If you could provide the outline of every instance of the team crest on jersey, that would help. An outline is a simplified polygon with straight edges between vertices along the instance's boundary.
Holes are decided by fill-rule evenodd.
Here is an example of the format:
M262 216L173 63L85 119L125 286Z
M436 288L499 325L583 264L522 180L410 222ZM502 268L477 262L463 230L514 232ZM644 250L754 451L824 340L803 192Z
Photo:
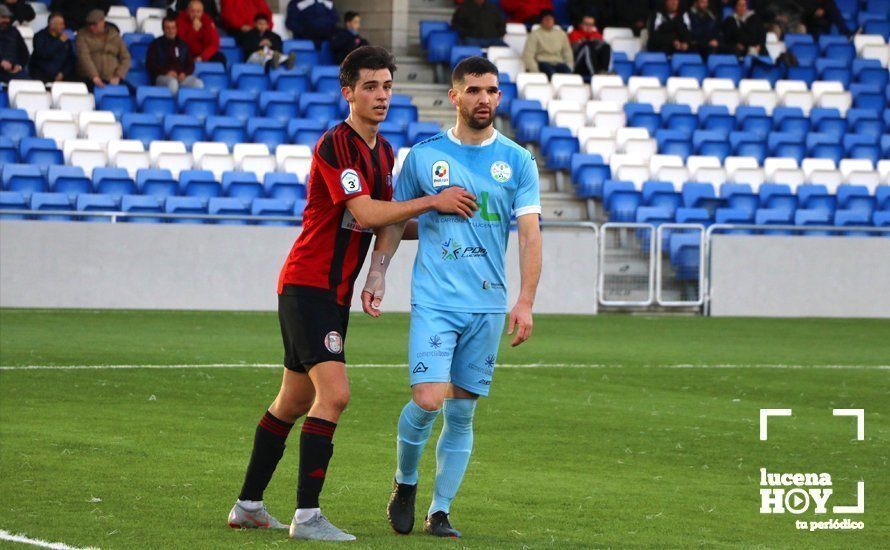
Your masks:
M342 338L340 334L335 331L330 331L325 337L324 345L329 352L333 354L337 354L341 353L342 349Z
M494 180L500 183L505 183L512 177L512 169L510 165L503 161L496 161L491 165L490 172L491 175Z
M432 167L432 182L434 188L446 186L450 186L450 168L447 161L442 160L434 163Z
M393 187L393 178L391 173L386 175L386 186L391 190Z
M362 187L360 178L357 172L353 169L346 169L341 174L340 178L343 189L346 194L353 194L361 191Z

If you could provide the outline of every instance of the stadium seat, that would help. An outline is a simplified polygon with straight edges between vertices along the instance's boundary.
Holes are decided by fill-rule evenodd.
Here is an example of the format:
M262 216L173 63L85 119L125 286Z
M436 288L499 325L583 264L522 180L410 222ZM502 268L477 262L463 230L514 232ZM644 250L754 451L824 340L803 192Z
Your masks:
M168 88L159 86L143 86L136 89L136 103L140 112L147 113L151 113L157 116L176 113L176 103L172 94Z
M101 110L114 113L116 119L121 120L124 113L135 112L135 102L128 89L122 85L106 85L105 87L99 88L95 88L94 92L96 106Z
M793 225L793 220L794 212L779 208L761 208L756 211L755 216L755 224L764 226L775 225ZM761 234L768 235L792 235L793 231L785 229L764 229Z
M293 119L288 122L287 130L288 136L295 144L314 147L318 141L322 136L326 129L326 121L311 119Z
M724 199L726 206L725 208L718 208L716 212L723 210L729 210L737 212L744 212L747 221L753 219L754 214L759 207L760 203L758 195L752 190L752 186L746 183L726 183L720 186L720 197Z
M164 212L163 205L164 199L160 197L148 195L124 195L121 200L121 210L126 213L133 214L159 214ZM126 216L120 218L120 221L131 223L163 223L164 219L159 217L141 216Z
M0 110L0 136L5 137L17 144L23 137L30 137L35 135L35 126L28 116L26 111L19 109L11 109L5 108Z
M23 163L42 165L56 165L64 163L62 152L58 149L54 140L45 138L25 137L19 142L19 157Z
M191 147L193 143L203 140L205 136L204 124L198 117L187 114L182 115L166 115L164 118L164 129L167 140L183 142L187 148Z
M817 209L800 209L795 212L794 219L794 225L803 227L810 226L827 226L832 225L832 221L833 215L823 210ZM816 235L823 236L832 235L833 231L821 230L805 230L800 232L803 235Z
M299 117L299 112L296 92L286 91L264 91L259 96L259 106L265 117L273 118L285 124L290 120Z
M75 203L77 212L114 212L119 210L119 198L105 194L79 194L76 199ZM93 222L110 223L113 219L109 216L92 216L87 215L79 217L82 221Z
M23 193L15 191L0 191L0 211L7 210L29 210L28 201ZM28 219L28 215L23 213L19 214L13 214L0 214L0 219L7 220L23 220Z
M286 226L293 225L294 221L293 215L294 205L293 201L271 198L259 198L253 200L251 204L251 215L256 216L263 216L285 218L289 220L259 220L256 224L267 226Z
M202 199L195 197L188 197L172 196L165 199L165 213L177 215L198 215L207 214L207 210L206 199ZM190 217L183 217L181 218L173 218L169 219L169 223L204 223L205 219Z
M136 193L136 188L135 183L126 170L121 168L97 167L93 170L92 176L93 188L96 193L108 195L119 198L123 195Z
M177 105L180 113L189 115L197 118L203 122L209 116L213 116L218 114L218 93L208 89L186 88L180 88L177 97Z
M142 141L145 147L148 148L151 142L164 139L164 132L162 124L159 118L153 114L133 113L124 113L122 117L123 134L128 139L134 139Z
M86 84L79 82L69 82L59 81L51 83L51 95L53 108L69 112L76 113L93 110L95 107L95 102L93 97L88 90Z
M204 199L222 196L221 184L215 178L213 173L207 170L183 170L179 176L179 195Z
M229 88L229 77L225 67L222 63L206 62L196 62L194 75L204 82L205 89L216 92Z
M4 164L0 173L4 190L20 192L27 197L29 194L45 192L47 187L45 178L39 167L31 164Z
M257 179L256 175L252 173L240 172L228 172L223 174L222 181L222 194L227 197L239 199L246 204L257 198L261 198L264 194L264 189Z
M764 183L759 189L760 205L762 209L778 211L784 211L789 213L788 220L797 207L797 198L793 193L789 185L784 184Z
M837 227L872 227L871 221L872 217L871 215L859 210L839 210L835 211L834 225ZM862 231L842 231L843 236L859 236L866 237L871 236L871 233Z
M302 69L288 69L281 67L274 69L269 73L271 87L276 91L293 93L298 95L310 91L311 89L308 77Z
M338 104L334 101L330 95L321 93L304 93L299 96L299 107L302 117L326 122L339 118L339 109Z
M269 89L269 77L262 65L251 63L236 63L231 66L230 74L232 83L238 89L258 94Z
M229 117L233 117L243 122L257 115L259 111L258 104L254 92L243 90L225 89L220 92L219 97L220 113Z
M424 50L428 49L429 35L434 31L448 31L450 27L449 23L445 21L425 20L421 20L419 23L419 29L420 33L421 45Z
M0 162L4 163L15 163L19 161L18 148L12 140L4 136L0 136Z
M280 120L272 118L256 117L248 120L247 125L247 130L252 142L265 144L270 150L274 149L281 144L286 143L287 139L286 124Z
M272 198L286 201L292 204L297 200L306 198L306 187L298 178L295 174L274 172L265 174L264 181L265 194L270 198Z
M92 181L85 176L83 169L77 166L50 166L47 173L48 187L48 191L55 193L64 193L69 195L69 197L82 193L89 193L92 189Z
M616 180L606 180L603 185L603 206L609 217L609 221L614 222L633 222L636 218L636 212L642 203L641 193L632 182Z
M250 215L250 209L247 203L238 198L220 197L209 198L208 205L208 211L210 215L229 216L246 216ZM247 225L249 220L239 219L220 219L213 222L219 225Z
M136 182L140 195L151 196L162 200L167 197L176 195L178 194L179 184L170 171L165 169L142 169L137 171Z
M807 210L813 212L822 212L828 220L832 219L836 208L836 196L828 191L827 186L820 184L806 184L798 187L796 191L799 206L801 210Z
M70 212L67 214L37 214L35 219L47 221L69 221L73 220L74 209L68 195L59 193L32 193L30 200L31 210L37 212Z
M438 122L411 122L407 128L407 137L409 143L416 144L437 134L441 131Z
M662 181L646 181L642 187L642 201L645 206L663 209L668 212L672 221L676 211L682 204L682 200L673 183Z
M234 147L235 144L247 141L247 134L243 122L235 117L225 116L209 116L205 122L206 135L211 141L224 142L229 148Z

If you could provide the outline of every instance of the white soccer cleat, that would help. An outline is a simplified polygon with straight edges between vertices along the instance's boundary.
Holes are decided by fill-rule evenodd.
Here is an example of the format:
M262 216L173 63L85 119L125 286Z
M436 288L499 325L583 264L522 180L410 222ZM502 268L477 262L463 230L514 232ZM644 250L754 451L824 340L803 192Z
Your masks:
M355 541L356 537L343 531L335 526L323 515L319 512L309 519L303 522L297 523L296 518L291 523L289 532L290 538L296 539L330 541Z
M250 511L242 507L240 504L236 503L233 507L228 517L228 525L233 528L240 529L252 529L256 528L267 529L285 529L288 527L269 514L264 504L258 511Z

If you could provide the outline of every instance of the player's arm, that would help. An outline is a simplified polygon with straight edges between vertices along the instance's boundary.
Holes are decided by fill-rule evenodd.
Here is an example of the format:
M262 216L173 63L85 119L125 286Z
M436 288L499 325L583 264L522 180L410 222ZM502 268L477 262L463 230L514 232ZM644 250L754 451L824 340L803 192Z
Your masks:
M511 344L514 348L525 341L531 336L533 325L532 309L542 268L542 240L537 214L526 214L517 218L521 283L519 297L509 316L509 334L513 334L514 330L518 327L516 335Z
M466 219L472 216L477 207L475 196L464 189L457 186L452 186L437 194L424 196L402 202L395 202L376 200L367 195L358 195L348 200L346 206L356 220L362 227L375 229L393 224L404 222L427 212L434 210L444 214L456 214Z
M375 246L372 252L368 275L362 293L362 304L364 312L375 318L381 316L380 305L385 293L385 275L391 260L395 253L403 237L406 227L409 222L405 221L379 228L376 232Z

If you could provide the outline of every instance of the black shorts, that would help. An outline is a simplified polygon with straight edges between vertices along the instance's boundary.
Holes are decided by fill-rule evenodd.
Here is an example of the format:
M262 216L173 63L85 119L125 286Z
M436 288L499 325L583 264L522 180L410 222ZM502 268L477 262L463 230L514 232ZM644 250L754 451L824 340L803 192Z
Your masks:
M349 307L338 304L330 292L312 287L286 285L278 298L279 319L285 352L284 364L287 369L298 372L306 372L318 363L329 361L346 362L344 349L349 315Z

